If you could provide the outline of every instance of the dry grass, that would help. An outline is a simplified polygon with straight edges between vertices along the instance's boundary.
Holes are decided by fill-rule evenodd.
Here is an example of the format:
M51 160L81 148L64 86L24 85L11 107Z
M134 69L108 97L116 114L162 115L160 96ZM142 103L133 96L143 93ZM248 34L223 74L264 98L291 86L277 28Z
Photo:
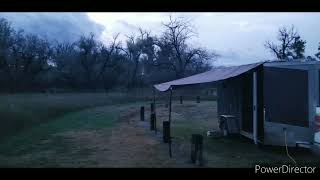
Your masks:
M103 107L100 107L85 111L80 115L71 115L63 121L70 119L75 119L78 121L86 121L79 117L105 116L107 122L111 112L116 114L116 123L110 126L83 128L86 123L76 127L60 129L56 128L51 131L47 131L46 138L42 135L29 136L28 139L34 139L27 144L12 144L6 149L13 148L17 148L20 150L0 155L0 166L11 167L189 167L193 165L185 163L185 159L177 157L170 159L168 153L168 148L167 144L162 143L162 138L160 134L156 135L149 130L149 121L141 122L139 116L139 106L135 104L128 105ZM47 128L53 128L56 122L62 121L59 119L51 122L50 126L40 128L45 131ZM20 136L26 137L27 131ZM0 150L4 150L3 146L0 146ZM93 117L92 122L97 121ZM31 134L35 134L35 129ZM146 108L147 112L150 109ZM16 140L13 137L12 141Z
M112 93L73 93L51 94L27 94L5 95L0 95L0 124L1 122L0 131L0 139L9 135L13 135L25 129L53 120L58 117L65 115L68 113L78 111L89 108L106 105L113 105L146 100L150 99L149 95L138 94L134 92L125 93L123 92L116 92Z
M176 146L175 149L185 156L184 158L188 159L190 155L190 142L191 134L195 133L204 135L204 151L205 167L254 167L255 164L266 164L273 165L292 164L292 161L287 156L284 147L268 147L260 148L254 145L253 142L243 137L234 137L214 138L206 137L206 132L209 130L218 130L217 106L215 101L204 101L200 103L196 103L193 101L188 101L181 104L178 102L174 102L172 109L173 110L172 117L172 135L174 138ZM299 165L314 164L318 167L320 164L320 160L309 151L301 149L290 149L291 154L295 159ZM157 110L159 123L168 119L168 110L163 104L159 104ZM157 125L161 128L161 124Z
M206 137L206 130L217 129L216 105L215 101L205 101L198 104L193 101L187 101L181 105L177 102L173 102L172 125L173 147L173 158L169 159L168 144L162 143L162 121L168 120L168 109L162 104L156 105L158 134L149 130L150 103L143 103L125 104L92 108L78 113L73 113L50 122L47 124L22 133L6 145L0 144L0 166L11 167L157 167L198 167L190 163L190 134L197 133L204 135L204 156L205 162L204 167L253 167L255 163L279 165L291 163L283 148L258 148L252 142L240 137L215 139ZM304 151L290 150L292 155L299 164L315 164L319 166L320 162L318 158L314 156L309 152ZM146 107L145 122L140 122L139 111L141 104ZM10 151L5 154L5 150Z

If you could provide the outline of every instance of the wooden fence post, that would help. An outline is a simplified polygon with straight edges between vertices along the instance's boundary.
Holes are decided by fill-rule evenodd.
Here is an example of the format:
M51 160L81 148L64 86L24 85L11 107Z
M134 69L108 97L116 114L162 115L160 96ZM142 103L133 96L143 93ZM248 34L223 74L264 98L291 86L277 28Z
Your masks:
M163 141L164 143L168 143L170 138L170 122L168 121L163 121Z
M198 160L200 166L201 165L203 164L203 136L199 134L192 134L191 141L191 159L192 163L196 163Z
M144 121L144 116L145 118L144 113L144 106L141 106L140 111L140 120L143 121Z
M155 113L151 113L150 120L150 130L154 130L155 128Z
M150 106L151 112L151 114L154 113L154 103L149 104L152 106Z
M171 130L171 120L172 104L172 86L170 89L169 107L169 121L168 119L169 123L169 133ZM172 158L172 145L171 147L172 143L172 138L170 133L169 140L169 157Z
M200 103L200 96L197 96L197 103Z
M191 159L192 163L195 163L196 161L196 134L192 134L191 139Z
M157 134L157 123L156 112L154 112L154 126L155 134Z
M180 104L183 104L183 100L181 95L180 98Z
M198 151L198 157L199 165L202 166L203 164L203 136L202 135L198 135L198 149L199 153Z

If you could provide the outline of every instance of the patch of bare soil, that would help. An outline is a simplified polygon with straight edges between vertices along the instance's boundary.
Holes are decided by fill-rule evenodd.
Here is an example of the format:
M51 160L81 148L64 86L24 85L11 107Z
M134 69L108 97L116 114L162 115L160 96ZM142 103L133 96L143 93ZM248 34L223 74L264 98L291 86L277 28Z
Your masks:
M79 152L86 148L87 154L78 157L73 161L65 162L60 166L83 167L189 167L194 165L187 162L188 156L181 154L179 148L182 148L176 144L173 144L173 158L170 158L168 152L168 144L162 143L162 135L149 130L149 122L146 115L146 121L141 122L139 118L139 112L128 110L123 116L119 117L120 122L116 127L103 130L77 131L71 132L56 135L69 139L72 144L74 144L71 154Z

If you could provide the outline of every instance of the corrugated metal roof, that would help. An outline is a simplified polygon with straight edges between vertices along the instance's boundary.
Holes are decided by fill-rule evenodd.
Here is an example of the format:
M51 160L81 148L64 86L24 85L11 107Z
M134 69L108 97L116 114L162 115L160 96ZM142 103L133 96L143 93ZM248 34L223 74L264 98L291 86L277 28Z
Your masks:
M213 82L226 79L240 75L264 63L262 62L258 62L260 63L249 64L237 66L223 67L219 67L203 73L198 74L184 78L171 81L159 84L154 85L155 88L160 91L165 91L169 90L170 87L175 86L189 85L205 83Z

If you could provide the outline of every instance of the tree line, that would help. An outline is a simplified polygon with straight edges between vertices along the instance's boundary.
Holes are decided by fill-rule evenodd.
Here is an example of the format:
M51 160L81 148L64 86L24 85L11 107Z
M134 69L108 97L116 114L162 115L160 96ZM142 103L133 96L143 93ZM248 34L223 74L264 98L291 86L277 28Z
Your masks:
M147 86L156 83L171 80L206 71L211 68L211 62L215 60L218 56L215 52L189 42L196 34L189 21L182 18L170 18L169 21L162 24L163 31L159 36L154 35L149 31L144 30L140 28L138 33L128 36L123 42L119 40L119 34L115 36L108 42L102 42L96 38L94 34L80 37L76 42L62 42L50 41L45 38L19 30L14 29L11 24L6 19L0 18L0 91L6 92L43 91L52 88L75 90L109 90L116 87L131 88Z
M183 18L172 18L171 16L167 22L162 23L162 33L158 35L154 35L149 31L139 28L138 33L128 36L121 42L118 34L108 42L102 42L96 38L94 34L79 37L78 41L72 42L60 42L49 40L34 34L26 33L22 30L16 30L5 18L0 18L0 92L34 92L45 91L49 89L59 89L77 91L88 91L103 90L107 91L113 88L124 88L129 90L132 88L149 86L153 84L167 81L188 76L206 71L212 68L212 62L220 56L215 52L190 42L197 34L192 26L191 22ZM306 41L302 39L294 26L280 28L278 32L277 42L266 41L264 45L278 60L301 60L314 61L320 58L320 42L318 52L313 56L309 56L305 57L305 52Z

